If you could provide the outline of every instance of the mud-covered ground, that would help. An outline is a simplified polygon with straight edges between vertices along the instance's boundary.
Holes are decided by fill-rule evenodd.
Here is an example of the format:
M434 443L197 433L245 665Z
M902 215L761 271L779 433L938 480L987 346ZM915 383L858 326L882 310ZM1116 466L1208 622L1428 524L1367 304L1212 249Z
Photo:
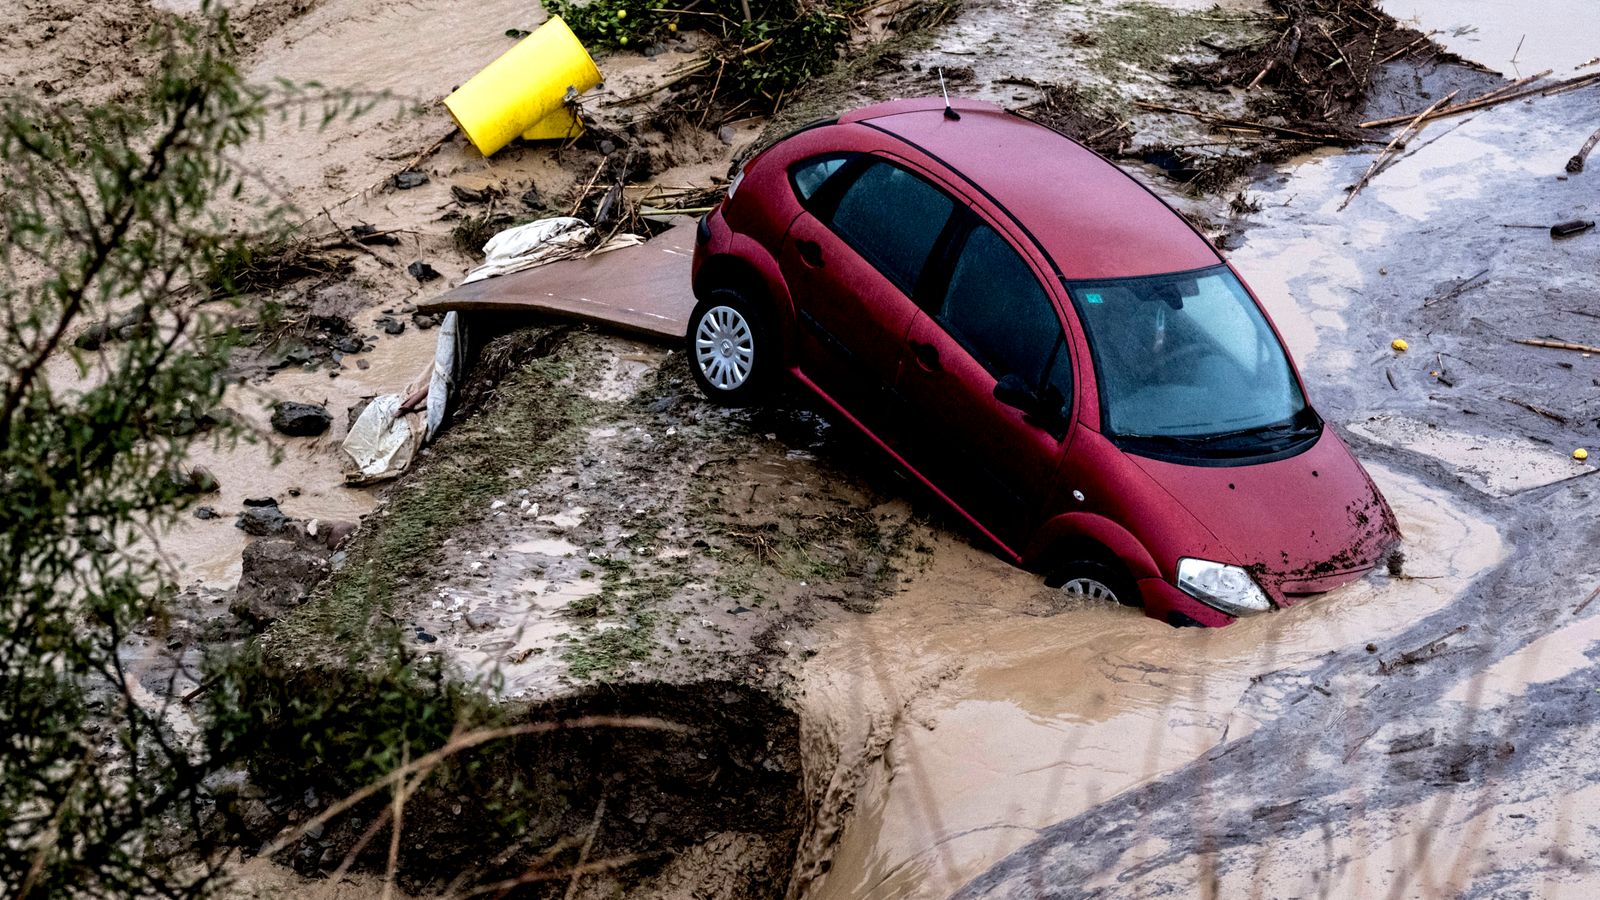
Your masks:
M1256 165L1220 193L1195 194L1140 158L1238 149L1238 136L1138 102L1245 115L1251 91L1209 91L1176 75L1272 37L1274 9L1241 0L1148 4L963 2L939 25L861 45L773 126L870 100L951 91L1013 105L1093 136L1224 245L1278 322L1323 415L1342 430L1388 496L1406 534L1406 565L1292 610L1217 632L1174 631L1131 610L1064 606L1035 576L1004 565L864 444L789 396L775 410L727 413L701 401L671 349L533 321L499 347L527 366L478 385L472 415L389 491L342 486L334 453L348 410L366 396L400 389L423 368L433 341L409 316L409 305L439 292L475 262L451 233L464 223L567 212L601 152L584 144L560 152L519 146L486 161L452 136L438 100L544 15L522 2L262 0L235 6L250 72L391 94L372 114L315 131L283 122L249 152L262 188L293 201L320 235L361 223L394 232L400 243L336 252L333 272L275 290L306 326L261 340L229 405L260 426L277 398L323 403L336 427L320 440L275 439L282 463L269 466L273 444L202 451L223 485L207 502L224 516L179 528L164 548L183 566L187 597L216 619L238 574L245 539L231 519L245 497L277 497L286 514L323 521L366 519L354 547L382 545L386 517L429 507L431 491L460 482L451 462L493 460L493 487L394 584L387 610L423 652L443 654L461 673L495 676L502 703L539 716L572 698L660 690L664 707L743 745L765 719L769 752L666 749L666 769L686 763L680 785L655 795L585 796L566 819L547 824L554 843L592 829L600 848L666 853L577 880L576 896L968 897L1586 894L1595 836L1593 468L1569 459L1571 449L1599 444L1596 360L1586 353L1533 348L1514 337L1600 345L1596 234L1552 240L1547 225L1596 213L1595 173L1567 176L1564 162L1596 127L1596 86L1430 123L1344 210L1337 209L1382 143ZM97 100L148 59L136 40L154 18L194 4L34 0L0 41L0 83L60 98ZM1512 24L1469 6L1396 0L1383 6L1492 73L1426 54L1388 64L1368 102L1374 116L1419 108L1459 88L1465 96L1547 68L1560 78L1579 70L1599 49L1571 38L1576 29L1530 31L1516 50L1501 39ZM768 124L638 130L651 170L636 182L708 190ZM242 890L293 896L313 888L369 897L383 889L367 878L317 881L338 866L338 829L293 849L301 875L257 861L246 868ZM612 54L594 108L623 130L648 110L604 108L689 58L694 44L669 42L661 55ZM290 655L316 647L318 615L291 615L266 640ZM409 846L404 885L433 892L454 873L429 873L439 843ZM361 349L327 347L310 323L346 321ZM715 804L761 785L750 816L708 817ZM420 284L404 271L424 259L445 276ZM1589 11L1567 0L1549 18L1579 23ZM393 176L413 168L429 177L402 191ZM538 388L535 416L515 393ZM406 326L397 336L378 325L384 315Z

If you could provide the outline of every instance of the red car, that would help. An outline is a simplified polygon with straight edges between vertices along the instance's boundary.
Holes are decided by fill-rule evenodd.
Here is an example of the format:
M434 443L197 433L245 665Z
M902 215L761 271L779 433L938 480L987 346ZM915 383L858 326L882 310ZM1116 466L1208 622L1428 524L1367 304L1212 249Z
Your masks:
M1017 563L1035 569L1068 593L1129 603L1175 625L1219 626L1328 590L1373 568L1399 538L1393 513L1363 468L1312 407L1278 333L1236 272L1182 217L1130 176L1083 146L1038 123L988 104L922 99L878 104L802 129L751 159L730 185L727 197L700 225L694 263L695 308L685 343L693 375L706 396L725 405L750 405L791 377L860 429Z

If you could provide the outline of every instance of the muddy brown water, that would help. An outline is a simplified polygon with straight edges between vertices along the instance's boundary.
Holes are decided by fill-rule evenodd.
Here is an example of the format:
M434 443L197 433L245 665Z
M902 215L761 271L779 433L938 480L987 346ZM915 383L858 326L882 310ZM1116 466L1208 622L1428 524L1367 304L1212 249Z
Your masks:
M864 760L855 815L843 829L830 869L805 896L819 898L945 897L988 866L1034 838L1038 829L1198 758L1224 741L1245 738L1272 709L1241 701L1258 678L1352 643L1384 641L1446 605L1466 584L1500 560L1504 551L1497 530L1432 487L1377 467L1373 472L1402 522L1412 578L1374 576L1289 610L1216 631L1176 631L1133 610L1092 606L1063 609L1038 580L974 549L950 542L937 547L929 566L873 616L835 625L805 680L814 715L860 720L890 719L886 749L877 760Z

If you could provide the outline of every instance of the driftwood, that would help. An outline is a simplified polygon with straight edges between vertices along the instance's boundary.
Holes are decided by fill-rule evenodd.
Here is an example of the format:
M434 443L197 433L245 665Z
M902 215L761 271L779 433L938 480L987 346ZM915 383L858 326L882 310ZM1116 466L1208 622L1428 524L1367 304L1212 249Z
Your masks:
M1570 420L1565 416L1550 410L1522 400L1507 396L1501 396L1503 401L1520 407L1564 426L1570 424Z
M1581 173L1584 169L1586 158L1600 141L1600 129L1593 133L1582 146L1579 152L1568 161L1565 167L1566 171L1574 174Z
M1586 345L1562 341L1538 339L1512 339L1512 342L1529 346L1553 349L1558 349L1579 352L1600 354L1600 347Z
M1407 138L1418 131L1430 113L1452 100L1457 92L1454 91L1440 99L1427 109L1415 116L1408 125L1394 136L1353 186L1338 208L1341 212L1371 179L1392 159Z
M1554 83L1550 85L1531 85L1518 90L1512 89L1550 74L1546 72L1501 87L1463 103L1437 110L1428 115L1429 119L1446 117L1530 97L1535 95L1548 96L1600 83L1600 73L1593 73ZM1406 121L1412 116L1406 115L1362 122L1360 127L1367 128L1389 127Z
M1586 599L1579 604L1572 610L1572 614L1576 615L1580 613L1598 597L1600 597L1600 587L1596 587L1593 592L1590 593Z
M1429 660L1441 654L1448 648L1447 639L1466 632L1468 627L1463 623L1440 637L1415 648L1401 653L1391 660L1380 660L1379 674L1388 675L1401 668Z
M1424 301L1424 307L1455 298L1470 289L1481 286L1482 282L1477 280L1489 272L1490 268L1484 268L1475 274L1457 283L1452 289L1441 295Z
M1343 145L1376 142L1347 134L1310 131L1260 122L1232 118L1202 111L1168 106L1144 101L1135 101L1135 106L1152 111L1165 112L1188 116L1228 128L1249 130L1283 135L1291 138Z

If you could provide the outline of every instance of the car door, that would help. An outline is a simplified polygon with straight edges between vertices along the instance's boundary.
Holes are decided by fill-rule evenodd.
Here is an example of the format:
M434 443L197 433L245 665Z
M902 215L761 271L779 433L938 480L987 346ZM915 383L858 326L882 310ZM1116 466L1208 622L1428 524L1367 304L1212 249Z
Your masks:
M1005 236L970 212L961 232L953 237L938 295L912 321L895 390L917 427L901 453L991 534L1013 548L1035 527L1068 447L1074 392L1072 362L1055 298L1035 270Z
M800 368L813 383L856 416L880 428L893 420L889 389L894 383L905 335L919 309L914 301L930 258L956 208L951 196L903 165L878 155L860 155L813 188L817 167L826 164L827 158L804 161L791 168L791 177L806 209L791 225L780 254L780 267L794 298L798 330L796 350Z

